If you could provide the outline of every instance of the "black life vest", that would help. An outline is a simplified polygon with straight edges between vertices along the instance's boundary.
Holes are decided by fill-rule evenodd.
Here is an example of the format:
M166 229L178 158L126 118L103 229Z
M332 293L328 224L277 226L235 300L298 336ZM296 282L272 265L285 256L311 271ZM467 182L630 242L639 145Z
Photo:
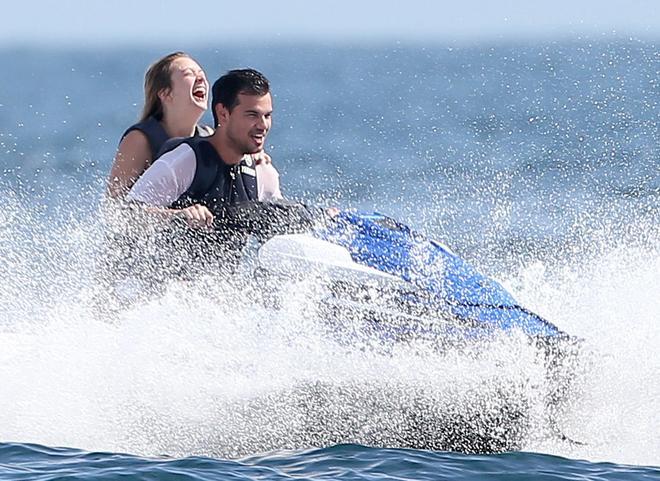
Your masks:
M137 130L141 132L146 136L149 143L152 161L159 157L159 156L170 148L165 148L166 142L173 146L172 140L165 130L162 125L155 117L151 116L145 120L129 127L121 137L122 141L126 135L132 131ZM210 127L197 125L195 128L195 136L204 137L211 135L213 131Z
M185 193L171 206L175 208L184 208L194 204L204 205L215 214L221 212L223 207L249 201L256 201L258 197L256 172L254 162L250 156L246 156L237 164L232 166L225 163L219 155L213 145L206 138L194 137L182 141L193 149L196 159L196 170L192 183Z

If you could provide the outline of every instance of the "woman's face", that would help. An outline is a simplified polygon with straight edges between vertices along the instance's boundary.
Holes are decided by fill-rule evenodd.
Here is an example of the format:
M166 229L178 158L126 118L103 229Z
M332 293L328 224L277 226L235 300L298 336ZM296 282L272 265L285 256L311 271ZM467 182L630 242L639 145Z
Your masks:
M208 107L208 101L209 85L203 70L194 60L188 57L179 57L170 64L171 88L168 92L164 92L161 101L168 106L175 112L183 112L187 109L193 108L199 110L200 116Z

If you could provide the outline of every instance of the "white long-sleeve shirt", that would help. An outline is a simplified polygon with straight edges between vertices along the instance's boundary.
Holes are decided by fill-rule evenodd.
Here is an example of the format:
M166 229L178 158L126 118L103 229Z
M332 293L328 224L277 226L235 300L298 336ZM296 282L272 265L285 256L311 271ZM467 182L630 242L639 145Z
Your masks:
M128 199L149 205L161 207L167 207L181 197L191 186L195 175L197 164L195 153L188 144L184 143L174 149L162 155L142 174L128 193ZM279 174L272 164L260 163L256 168L258 200L262 201L282 199L279 183Z

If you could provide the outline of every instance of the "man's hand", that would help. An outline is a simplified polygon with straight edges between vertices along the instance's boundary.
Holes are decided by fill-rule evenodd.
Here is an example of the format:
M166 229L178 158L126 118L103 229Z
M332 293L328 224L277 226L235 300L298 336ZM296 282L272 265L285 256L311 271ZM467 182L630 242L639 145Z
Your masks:
M214 219L213 215L207 207L199 204L196 204L180 210L178 216L186 221L189 227L194 228L211 228Z

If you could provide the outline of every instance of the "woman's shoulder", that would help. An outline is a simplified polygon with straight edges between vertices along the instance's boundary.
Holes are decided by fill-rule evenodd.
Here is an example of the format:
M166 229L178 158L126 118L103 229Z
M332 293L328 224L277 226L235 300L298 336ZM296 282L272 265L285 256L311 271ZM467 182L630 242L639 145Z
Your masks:
M122 142L129 136L135 136L140 137L144 136L148 142L151 152L152 159L155 159L163 144L168 140L169 136L160 122L153 117L148 117L148 118L134 124L127 129L123 134L120 142Z
M157 131L164 130L160 122L153 117L148 117L147 119L141 120L133 124L126 129L122 135L121 140L125 137L130 133L135 131L140 132L147 136L153 131Z
M196 127L195 132L195 136L202 137L207 137L213 135L214 131L212 127L204 125L199 125L199 123Z

